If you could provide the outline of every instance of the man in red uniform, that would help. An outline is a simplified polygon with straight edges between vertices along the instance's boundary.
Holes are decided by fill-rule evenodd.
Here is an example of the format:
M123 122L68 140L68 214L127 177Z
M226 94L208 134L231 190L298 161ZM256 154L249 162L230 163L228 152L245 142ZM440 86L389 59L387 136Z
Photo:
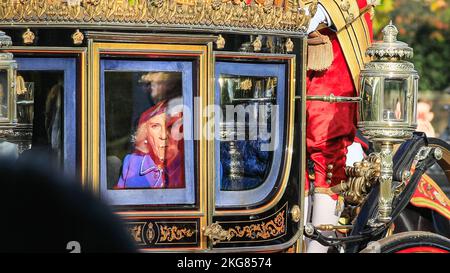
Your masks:
M320 0L317 12L311 21L308 31L316 37L322 37L325 42L331 43L329 54L321 53L313 56L331 56L329 60L309 60L313 62L308 64L309 68L318 66L317 63L322 64L329 62L329 66L313 70L309 70L307 76L307 94L327 96L331 94L350 97L357 96L357 90L360 71L368 60L364 53L372 41L371 9L374 7L372 1L360 0ZM347 149L354 141L356 131L357 103L332 103L317 101L307 101L307 150L308 158L313 161L314 165L315 178L314 183L312 221L313 225L328 224L337 225L340 212L337 200L338 196L331 192L329 188L346 179L345 170ZM326 252L327 248L316 242L311 242L308 246L308 252ZM316 31L322 24L328 27ZM307 187L309 191L309 181Z

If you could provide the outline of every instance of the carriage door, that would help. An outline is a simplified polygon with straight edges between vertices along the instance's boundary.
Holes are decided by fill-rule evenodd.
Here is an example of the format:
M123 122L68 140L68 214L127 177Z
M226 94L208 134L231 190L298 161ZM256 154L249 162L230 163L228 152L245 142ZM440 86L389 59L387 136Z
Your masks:
M206 141L197 130L203 121L202 117L194 113L194 109L206 103L207 70L206 62L208 51L208 45L141 44L104 42L98 43L91 39L90 43L92 80L93 94L89 98L88 107L92 107L93 111L85 110L90 115L86 124L88 133L94 136L88 140L88 146L93 152L88 154L88 162L92 162L87 171L93 178L93 189L122 217L133 240L143 251L187 251L207 249L207 240L202 236L201 227L207 225L207 183Z
M294 109L294 76L295 56L289 55L250 54L222 53L215 54L215 104L220 107L222 116L216 115L216 135L221 136L215 140L214 152L215 172L215 208L213 222L206 230L216 251L278 251L293 250L299 245L295 242L299 238L300 230L301 179L299 175L302 161L299 156L293 163Z

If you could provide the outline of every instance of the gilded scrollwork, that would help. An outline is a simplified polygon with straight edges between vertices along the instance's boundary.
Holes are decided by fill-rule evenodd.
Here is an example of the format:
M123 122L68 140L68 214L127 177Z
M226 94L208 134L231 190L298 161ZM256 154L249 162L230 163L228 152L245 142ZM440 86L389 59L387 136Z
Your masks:
M381 174L381 168L382 160L378 154L372 154L362 161L354 163L353 167L346 167L345 172L348 178L347 181L342 181L342 183L332 188L333 192L341 194L344 198L346 202L352 205L361 205L372 188L378 181Z
M140 244L144 243L142 235L142 230L143 226L140 224L133 224L135 225L130 225L128 228L128 230L135 243Z
M125 0L83 0L80 5L69 5L66 1L44 0L40 1L36 0L23 1L11 0L0 1L0 19L5 25L10 23L21 24L41 24L56 23L94 25L115 23L132 25L153 26L187 27L241 29L283 32L304 32L310 20L310 15L306 15L305 10L299 7L298 1L294 1L293 7L289 8L274 6L272 1L268 1L246 5L236 5L233 1L211 0L204 1L154 0L135 0L133 4ZM314 2L309 8L313 15L318 3Z
M196 232L196 231L185 227L181 228L182 227L174 226L160 225L159 227L160 231L160 235L159 242L168 242L179 241L185 238L189 238L193 236Z
M212 241L213 245L215 245L220 242L225 240L229 240L231 239L229 231L224 230L221 225L217 222L206 227L205 226L203 230L204 232L205 237L206 236Z
M281 210L276 216L276 217L268 221L263 221L257 224L253 224L245 226L237 226L228 229L228 242L234 238L246 238L252 240L264 240L276 237L285 233L286 231L285 210Z

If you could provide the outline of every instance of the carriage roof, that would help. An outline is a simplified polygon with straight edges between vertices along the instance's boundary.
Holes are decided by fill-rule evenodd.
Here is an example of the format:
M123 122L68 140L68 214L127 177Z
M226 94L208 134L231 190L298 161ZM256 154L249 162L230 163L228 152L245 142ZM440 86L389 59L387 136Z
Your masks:
M265 1L263 5L254 0L251 5L233 3L237 1L207 0L170 0L166 1L158 0L86 0L76 1L60 0L28 1L8 0L0 2L0 26L15 27L49 27L76 27L92 29L137 29L167 31L222 32L250 34L264 34L288 36L304 36L310 20L309 14L313 14L317 5L310 5L308 11L299 7L298 1L292 1L292 4L282 7L274 5L273 1Z

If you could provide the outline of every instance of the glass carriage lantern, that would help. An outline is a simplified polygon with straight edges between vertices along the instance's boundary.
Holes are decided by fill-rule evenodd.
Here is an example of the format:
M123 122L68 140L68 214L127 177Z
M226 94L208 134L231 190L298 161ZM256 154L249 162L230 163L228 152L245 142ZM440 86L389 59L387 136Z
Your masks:
M13 54L4 51L4 49L11 46L12 42L11 38L1 31L0 32L0 141L10 139L14 134L13 130L17 125L16 102L16 84L17 62L13 58Z
M413 57L413 49L403 42L397 41L398 29L391 23L382 30L384 36L383 41L373 43L365 53L373 60L366 64L360 75L360 97L361 97L358 126L362 132L374 145L379 154L381 161L380 190L378 223L388 223L391 218L393 194L393 164L392 159L394 145L411 138L417 126L417 113L418 81L419 77L412 63L405 60Z

